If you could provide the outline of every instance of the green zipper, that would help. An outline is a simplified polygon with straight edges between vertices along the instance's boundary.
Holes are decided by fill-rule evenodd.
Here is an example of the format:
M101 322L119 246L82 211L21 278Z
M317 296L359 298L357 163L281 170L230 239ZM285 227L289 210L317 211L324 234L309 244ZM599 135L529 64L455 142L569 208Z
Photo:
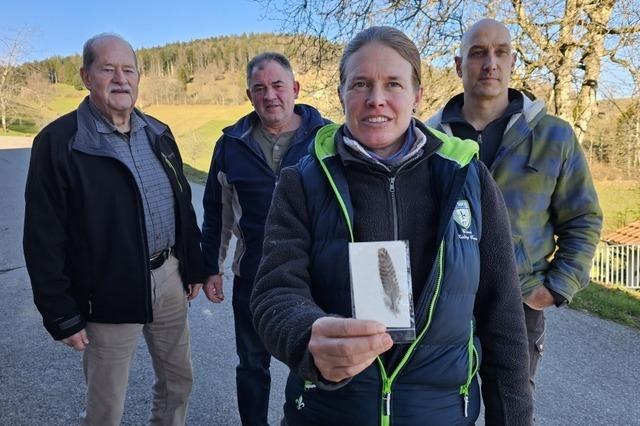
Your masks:
M460 394L463 398L464 408L464 416L468 418L469 391L469 388L473 379L477 373L479 368L477 360L478 356L476 347L475 347L473 338L474 332L473 319L470 325L470 335L468 345L467 347L468 351L468 374L466 383L460 387Z
M171 169L173 172L176 178L176 180L180 189L180 192L183 192L183 190L180 180L176 171L174 167L165 154L161 152L162 157Z
M417 346L421 341L429 328L431 324L436 303L439 297L442 281L442 273L444 266L443 258L444 248L444 241L442 241L439 248L436 260L438 267L438 272L435 291L430 303L427 321L425 326L422 330L417 338L411 345L392 374L388 376L380 357L376 357L382 380L381 426L390 426L391 402L391 391L393 383L395 379L411 357ZM355 242L352 225L349 216L347 207L334 181L328 168L324 163L324 158L319 151L318 146L318 135L314 144L317 159L337 199L340 208L344 216L348 229L351 242ZM467 414L468 394L468 389L473 377L477 372L479 366L475 365L475 368L469 367L469 370L473 373L468 375L467 383L461 387L461 395L464 387L465 392L463 396L465 399L465 415ZM473 343L473 327L472 327L469 348L469 356L477 358L477 351ZM335 126L334 133L338 127ZM477 151L473 154L477 155Z
M333 191L335 195L341 210L345 218L346 223L349 231L350 242L355 242L352 225L350 219L348 210L344 201L336 185L330 172L327 167L324 163L325 162L318 157L318 162L326 176Z
M390 377L388 376L380 357L377 357L378 364L382 379L382 396L381 419L381 426L390 426L391 408L391 389L394 381L400 372L406 364L421 341L429 328L432 321L436 303L439 296L442 280L443 263L444 241L440 244L437 257L438 272L435 291L430 303L429 308L428 316L426 324L415 341L411 345Z

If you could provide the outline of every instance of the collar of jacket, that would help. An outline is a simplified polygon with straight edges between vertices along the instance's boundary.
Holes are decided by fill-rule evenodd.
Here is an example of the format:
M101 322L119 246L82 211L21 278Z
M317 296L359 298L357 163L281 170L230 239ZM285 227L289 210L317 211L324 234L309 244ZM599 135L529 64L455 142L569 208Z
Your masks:
M413 139L409 152L405 154L399 163L393 166L384 163L371 155L367 148L352 137L345 125L341 126L335 136L336 142L336 150L339 157L345 165L349 163L364 164L370 167L383 170L387 172L392 172L418 158L423 158L424 147L427 145L427 137L425 133L417 128L416 123L410 123L413 130ZM431 155L441 143L438 141L429 145L429 152L426 156ZM403 143L407 143L406 139Z
M302 119L301 125L294 134L291 144L299 143L305 140L308 134L329 123L329 121L323 118L317 109L311 106L304 104L296 104L294 107L294 113L300 115ZM223 134L232 138L238 139L253 147L250 135L253 129L258 124L260 119L256 112L253 111L240 119L234 124L223 129Z
M447 124L457 122L467 123L467 121L464 117L462 111L464 100L464 93L460 93L450 99L441 110L441 116L440 121ZM491 122L501 119L507 116L511 117L522 112L524 108L524 100L528 99L525 94L515 89L509 88L508 91L508 103L507 107L501 116Z
M423 148L424 149L423 156L427 157L435 153L444 158L455 162L461 167L466 166L473 158L478 156L479 150L479 146L475 141L467 140L463 140L424 125L414 118L413 123L416 127L418 132L422 133L426 137ZM314 156L322 163L328 158L335 156L339 154L343 162L348 161L365 162L357 157L349 151L339 147L343 143L341 126L334 124L329 124L320 129L317 134L312 148Z
M518 112L512 115L505 129L505 135L513 125L522 117L524 117L524 121L531 127L535 126L540 119L546 114L546 107L543 101L539 100L532 100L525 95L524 93L520 92L522 96L523 102L522 112ZM438 110L435 114L425 121L425 125L432 127L441 127L448 135L452 135L451 129L448 123L442 121L445 108L452 103L462 102L463 93L460 93L449 100L445 106ZM517 92L517 90L510 88L509 92Z
M532 100L523 93L523 111L512 115L505 129L502 145L492 166L492 170L494 170L506 153L514 149L523 142L527 140L531 141L529 148L527 163L527 167L533 171L538 169L536 166L539 155L536 155L533 145L535 127L539 122L547 113L546 107L543 101L539 100ZM445 106L424 122L428 126L439 128L449 136L453 135L450 124L442 122L442 117ZM459 94L447 103L451 102L463 94ZM536 150L542 155L542 150Z
M543 101L539 100L532 100L522 93L523 99L523 107L522 112L514 114L509 121L504 131L504 135L507 136L508 132L521 117L523 118L528 127L532 129L546 113L546 107Z
M90 109L89 100L88 95L81 103L77 110L77 131L74 139L72 142L71 148L78 150L85 153L94 155L113 156L115 153L102 134L97 131L94 117ZM165 124L146 115L135 108L133 113L145 122L148 135L152 141L166 132L168 128Z
M529 146L527 160L527 167L533 171L538 171L537 163L543 150L534 148L534 143L536 139L534 136L536 126L539 122L546 114L546 105L540 100L533 101L523 94L523 111L512 116L507 125L504 132L501 150L504 151L501 155L497 156L492 167L493 170L498 165L505 154L513 150L518 146L526 141L529 141Z

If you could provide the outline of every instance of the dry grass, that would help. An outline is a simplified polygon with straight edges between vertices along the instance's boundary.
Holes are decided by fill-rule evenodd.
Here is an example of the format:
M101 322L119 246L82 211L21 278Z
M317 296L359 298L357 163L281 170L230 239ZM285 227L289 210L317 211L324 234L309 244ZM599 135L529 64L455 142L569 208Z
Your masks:
M54 86L55 94L52 100L47 104L48 111L53 118L63 115L77 108L81 102L88 94L88 90L77 90L72 86L64 84L56 84Z
M176 137L180 137L196 130L210 121L214 120L226 122L230 124L236 121L240 117L246 114L252 110L251 104L247 103L240 105L223 106L219 105L155 105L144 108L144 112L149 114L168 124L171 128ZM212 134L213 137L217 136Z
M198 171L207 172L215 143L221 135L223 128L234 123L240 117L252 110L250 103L237 106L197 105L156 105L145 108L145 112L168 124L175 136L185 163L190 165L194 173Z
M610 233L621 227L626 225L631 222L640 218L640 183L626 180L595 180L595 184L601 206L604 216L603 235Z

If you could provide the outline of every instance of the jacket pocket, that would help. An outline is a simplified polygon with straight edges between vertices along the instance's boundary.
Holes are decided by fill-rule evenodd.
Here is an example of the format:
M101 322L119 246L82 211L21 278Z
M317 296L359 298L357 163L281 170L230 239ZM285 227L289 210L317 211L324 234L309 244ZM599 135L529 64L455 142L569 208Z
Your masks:
M518 235L513 235L513 243L518 275L526 275L531 274L533 270L531 260L528 252L524 244L522 237Z
M181 193L185 191L184 190L180 179L180 176L176 170L176 168L171 161L169 157L163 152L161 152L161 155L166 164L173 173L175 177L176 181L176 182ZM173 153L169 154L171 155L173 159Z

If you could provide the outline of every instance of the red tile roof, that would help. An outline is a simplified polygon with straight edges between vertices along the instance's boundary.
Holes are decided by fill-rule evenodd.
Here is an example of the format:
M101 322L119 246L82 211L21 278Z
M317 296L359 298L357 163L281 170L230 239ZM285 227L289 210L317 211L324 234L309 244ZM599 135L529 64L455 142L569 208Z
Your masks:
M640 243L640 220L632 222L628 225L613 232L601 238L608 243L617 244L635 244Z

